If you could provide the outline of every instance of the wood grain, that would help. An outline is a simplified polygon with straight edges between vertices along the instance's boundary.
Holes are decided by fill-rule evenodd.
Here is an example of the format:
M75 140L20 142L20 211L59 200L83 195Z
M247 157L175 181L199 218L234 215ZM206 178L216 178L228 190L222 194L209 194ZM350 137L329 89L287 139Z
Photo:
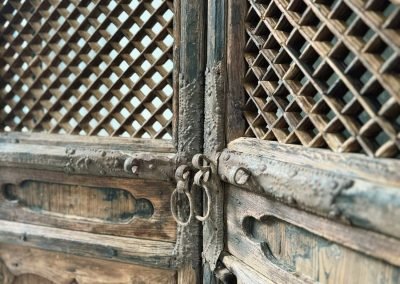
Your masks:
M399 265L400 259L397 250L398 245L385 238L381 241L371 238L371 233L366 231L362 232L343 226L335 228L336 224L328 220L311 215L241 190L231 186L226 193L227 235L227 247L229 252L245 263L264 275L281 275L284 270L293 277L298 277L307 282L336 283L375 283L382 280L386 283L396 283L400 274L400 268L390 265L389 262ZM281 278L279 282L287 283L288 279ZM353 242L352 249L347 248Z
M166 268L175 268L176 264L175 262L176 258L173 252L174 248L174 243L134 238L120 237L67 230L5 221L0 221L0 242L25 246L72 254L82 256L114 260L130 263L142 264L148 266Z
M245 121L242 110L244 106L245 98L244 93L243 80L245 73L244 48L245 48L245 18L247 10L247 1L227 1L226 47L226 83L227 93L225 122L226 126L225 130L226 142L228 143L244 135L245 129Z
M0 143L14 143L52 146L84 147L93 149L116 150L138 152L145 151L143 152L164 153L174 153L175 151L173 144L170 140L150 139L132 138L128 139L124 138L116 137L86 136L65 135L42 133L5 132L1 132L0 135Z
M72 255L10 245L0 244L0 272L2 267L4 271L8 270L9 279L5 279L4 284L18 283L21 284L68 284L77 283L81 284L102 283L117 283L121 284L144 283L176 283L176 272L173 270L163 270L134 265L108 261L84 257L77 257Z
M230 144L235 150L224 150L219 159L219 168L218 173L223 180L253 192L273 198L291 206L341 222L388 235L400 239L400 208L399 173L396 167L398 162L385 159L373 159L354 154L343 156L325 151L309 150L300 147L281 145L267 141L259 141L252 139L241 139ZM235 178L246 170L247 179L239 184Z
M3 202L14 205L23 211L38 212L48 217L52 217L57 216L62 218L78 220L80 219L89 222L102 222L114 224L130 223L134 217L149 219L153 214L154 209L152 203L147 199L137 199L128 191L116 188L106 187L93 187L81 185L73 185L58 183L50 183L41 181L25 180L18 185L12 184L4 184L1 198Z
M40 181L40 187L30 194L25 191L25 207L17 202L6 200L0 196L0 218L7 220L47 226L52 226L65 229L120 236L126 236L156 240L174 242L176 238L176 224L170 212L169 197L173 189L173 184L157 181L103 177L94 178L81 175L69 175L58 172L9 168L0 168L0 184L22 185L25 181ZM153 211L152 215L131 217L127 220L112 222L104 219L110 218L111 214L121 214L127 216L133 212L121 207L124 203L114 204L114 208L110 207L115 201L108 201L112 196L100 194L96 194L99 188L116 188L130 194L137 201L146 207L150 206L153 208L141 210ZM61 188L71 189L67 192L61 193ZM26 206L34 207L34 210L27 210ZM93 218L99 218L104 220L93 220ZM44 194L35 195L35 192Z
M204 106L204 75L206 59L206 2L194 0L180 0L175 4L179 5L178 9L179 21L176 27L180 29L174 32L179 34L179 65L175 67L179 77L179 88L178 109L174 115L178 117L176 122L177 132L177 157L176 162L179 164L186 163L190 163L192 156L203 151L203 128ZM183 264L193 264L196 276L196 283L200 283L201 275L201 224L194 222L188 226L179 228L180 245L177 249L179 257ZM200 194L195 194L193 198L194 203L201 204L201 198ZM174 55L176 60L178 55Z
M258 272L248 265L237 258L229 254L225 254L222 258L223 264L236 276L237 284L244 284L248 283L259 284L274 284L279 283L279 277L277 271L266 276Z
M137 178L157 180L171 181L174 175L175 155L171 153L143 152L137 152L121 150L107 150L82 146L77 147L73 146L63 146L5 143L0 143L0 166L38 169L63 172L74 174L95 176L110 176L130 178ZM135 167L133 171L132 160ZM125 164L128 159L130 164Z
M283 145L276 142L268 141L262 141L251 138L241 138L232 142L228 145L228 149L253 155L261 155L274 160L285 162L314 169L326 170L347 176L375 182L380 184L394 186L400 186L400 161L392 159L373 159L360 154L354 154L348 153L344 154L336 153L321 149L313 149L311 150L301 146L291 145Z

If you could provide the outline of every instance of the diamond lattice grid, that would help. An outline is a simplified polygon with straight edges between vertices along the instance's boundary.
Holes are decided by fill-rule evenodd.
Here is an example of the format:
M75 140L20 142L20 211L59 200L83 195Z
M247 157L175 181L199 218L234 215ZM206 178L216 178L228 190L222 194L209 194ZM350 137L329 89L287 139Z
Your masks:
M245 135L267 140L275 140L281 143L300 144L309 147L320 147L339 152L359 152L378 157L399 157L400 139L400 8L387 0L338 0L334 1L290 0L249 0L249 7L246 21L247 41L245 51L245 57L248 67L244 82L247 99L244 113L248 126Z
M13 131L59 133L85 135L171 139L172 104L172 60L173 40L172 36L173 6L172 0L126 1L103 0L99 1L43 0L3 1L0 7L0 131Z

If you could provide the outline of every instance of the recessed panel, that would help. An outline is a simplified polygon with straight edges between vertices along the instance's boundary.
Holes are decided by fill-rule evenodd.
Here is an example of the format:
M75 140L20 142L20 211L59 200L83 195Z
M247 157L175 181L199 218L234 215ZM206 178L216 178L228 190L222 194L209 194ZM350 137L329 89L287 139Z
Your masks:
M137 179L74 175L57 172L10 168L0 168L0 219L11 221L101 234L175 242L176 230L176 224L171 215L169 197L175 185L168 182Z

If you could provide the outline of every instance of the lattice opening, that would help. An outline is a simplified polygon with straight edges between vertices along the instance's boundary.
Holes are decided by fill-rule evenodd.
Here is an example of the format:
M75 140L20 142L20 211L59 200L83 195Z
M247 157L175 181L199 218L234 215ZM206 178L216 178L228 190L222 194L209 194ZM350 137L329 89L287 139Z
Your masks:
M339 152L358 152L377 157L400 157L400 7L387 0L354 1L350 0L325 1L299 0L278 0L264 1L248 0L249 4L246 19L246 34L245 59L247 63L247 70L244 80L246 99L244 114L247 124L244 136L306 146L326 148Z
M147 138L172 139L172 100L173 4L172 0L127 1L103 0L92 1L40 0L10 1L0 2L0 131L44 132L49 133Z

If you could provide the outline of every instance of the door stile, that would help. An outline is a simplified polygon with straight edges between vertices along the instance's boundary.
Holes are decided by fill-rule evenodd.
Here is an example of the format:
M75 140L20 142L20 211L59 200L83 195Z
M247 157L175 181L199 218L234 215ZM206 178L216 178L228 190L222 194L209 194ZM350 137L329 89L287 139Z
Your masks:
M243 83L243 79L245 76L245 66L244 53L246 41L245 40L245 20L247 9L247 1L238 1L228 1L227 5L226 44L226 115L225 128L226 144L237 138L241 137L245 130L245 121L242 112L245 102Z
M208 28L207 39L207 56L205 101L204 140L204 155L210 159L209 172L212 175L209 181L202 181L209 186L210 193L208 197L205 194L203 202L204 214L207 214L207 204L210 209L208 217L203 223L203 250L202 254L203 258L203 283L217 283L214 273L216 268L218 259L223 249L223 237L224 233L223 216L223 188L216 175L217 164L215 162L219 152L225 147L225 104L226 100L225 91L226 69L225 55L226 41L226 15L227 1L210 0L208 3L208 11L207 24Z
M177 3L176 12L179 18L175 26L175 53L174 57L177 62L178 69L174 72L176 97L174 104L174 110L178 115L175 121L176 136L175 140L177 151L177 166L185 164L190 164L192 156L203 151L203 133L204 105L204 81L206 37L206 1L188 0L179 0ZM178 273L178 283L201 283L201 251L202 247L201 242L202 238L201 233L201 223L197 222L190 222L189 226L184 226L178 225L177 237L177 241L175 249L177 256L180 269ZM197 192L193 192L192 198L194 203L201 206L201 195ZM178 209L181 212L187 209L184 202L182 207Z

